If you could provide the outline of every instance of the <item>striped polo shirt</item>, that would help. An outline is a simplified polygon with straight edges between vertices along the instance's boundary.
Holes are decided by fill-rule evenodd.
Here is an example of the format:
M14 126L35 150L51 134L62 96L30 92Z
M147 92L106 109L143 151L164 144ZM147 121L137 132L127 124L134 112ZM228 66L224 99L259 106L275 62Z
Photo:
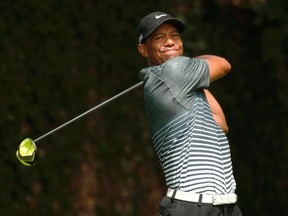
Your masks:
M209 68L207 62L203 60L184 57L176 57L168 61L161 65L144 68L140 71L139 76L144 82L144 97L145 107L149 129L152 137L153 144L165 176L167 186L171 188L197 193L214 194L220 194L235 193L236 185L233 175L229 144L226 136L221 127L215 122L209 105L207 102L203 89L209 87Z

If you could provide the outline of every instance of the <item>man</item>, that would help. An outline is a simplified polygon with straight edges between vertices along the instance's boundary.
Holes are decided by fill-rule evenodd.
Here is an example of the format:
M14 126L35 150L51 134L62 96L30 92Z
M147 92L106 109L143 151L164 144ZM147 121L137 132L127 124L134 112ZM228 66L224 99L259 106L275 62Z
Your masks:
M171 215L176 216L197 215L202 216L207 215L240 216L241 212L236 205L237 197L235 193L236 185L233 175L229 144L225 134L228 130L225 117L219 104L207 89L212 82L226 75L231 69L229 62L223 58L211 55L207 55L191 58L183 56L183 45L180 34L184 31L185 27L181 21L165 13L157 11L149 14L140 20L139 27L138 50L141 55L147 59L148 67L141 70L139 76L144 82L144 95L145 107L148 123L154 146L164 173L168 190L166 196L162 199L159 210L159 215Z

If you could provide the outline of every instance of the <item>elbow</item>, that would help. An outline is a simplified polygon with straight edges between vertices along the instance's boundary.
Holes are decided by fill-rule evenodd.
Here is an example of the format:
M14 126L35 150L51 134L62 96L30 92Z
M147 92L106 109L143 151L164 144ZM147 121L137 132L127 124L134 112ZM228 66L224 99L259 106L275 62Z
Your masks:
M230 65L229 61L222 57L216 57L212 59L214 60L212 61L213 60L208 61L210 72L210 81L212 82L227 75L230 72L231 68L231 63Z
M222 65L223 71L225 75L229 73L230 72L232 67L230 63L228 63L230 62L225 59L226 58L222 58Z
M217 80L219 78L221 78L227 75L231 70L231 65L225 58L221 58L221 62L220 60L219 64L220 62L219 67Z

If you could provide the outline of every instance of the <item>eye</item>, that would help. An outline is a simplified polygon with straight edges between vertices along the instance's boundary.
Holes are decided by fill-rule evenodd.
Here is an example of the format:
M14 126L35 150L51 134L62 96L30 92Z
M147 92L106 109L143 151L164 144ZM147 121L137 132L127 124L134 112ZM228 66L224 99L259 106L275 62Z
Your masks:
M164 39L164 35L158 34L160 35L157 35L153 38L157 41L162 41Z
M171 38L176 39L180 38L180 34L177 32L171 34Z

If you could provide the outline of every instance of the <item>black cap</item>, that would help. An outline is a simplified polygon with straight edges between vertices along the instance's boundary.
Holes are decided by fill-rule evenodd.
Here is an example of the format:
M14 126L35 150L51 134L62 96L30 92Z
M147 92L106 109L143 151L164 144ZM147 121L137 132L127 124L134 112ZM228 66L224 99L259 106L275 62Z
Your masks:
M165 22L168 22L174 25L178 29L179 33L182 33L184 31L185 27L185 26L182 21L169 15L169 14L157 11L149 14L143 18L141 20L138 27L138 42L141 43L148 37L152 34L155 29Z

